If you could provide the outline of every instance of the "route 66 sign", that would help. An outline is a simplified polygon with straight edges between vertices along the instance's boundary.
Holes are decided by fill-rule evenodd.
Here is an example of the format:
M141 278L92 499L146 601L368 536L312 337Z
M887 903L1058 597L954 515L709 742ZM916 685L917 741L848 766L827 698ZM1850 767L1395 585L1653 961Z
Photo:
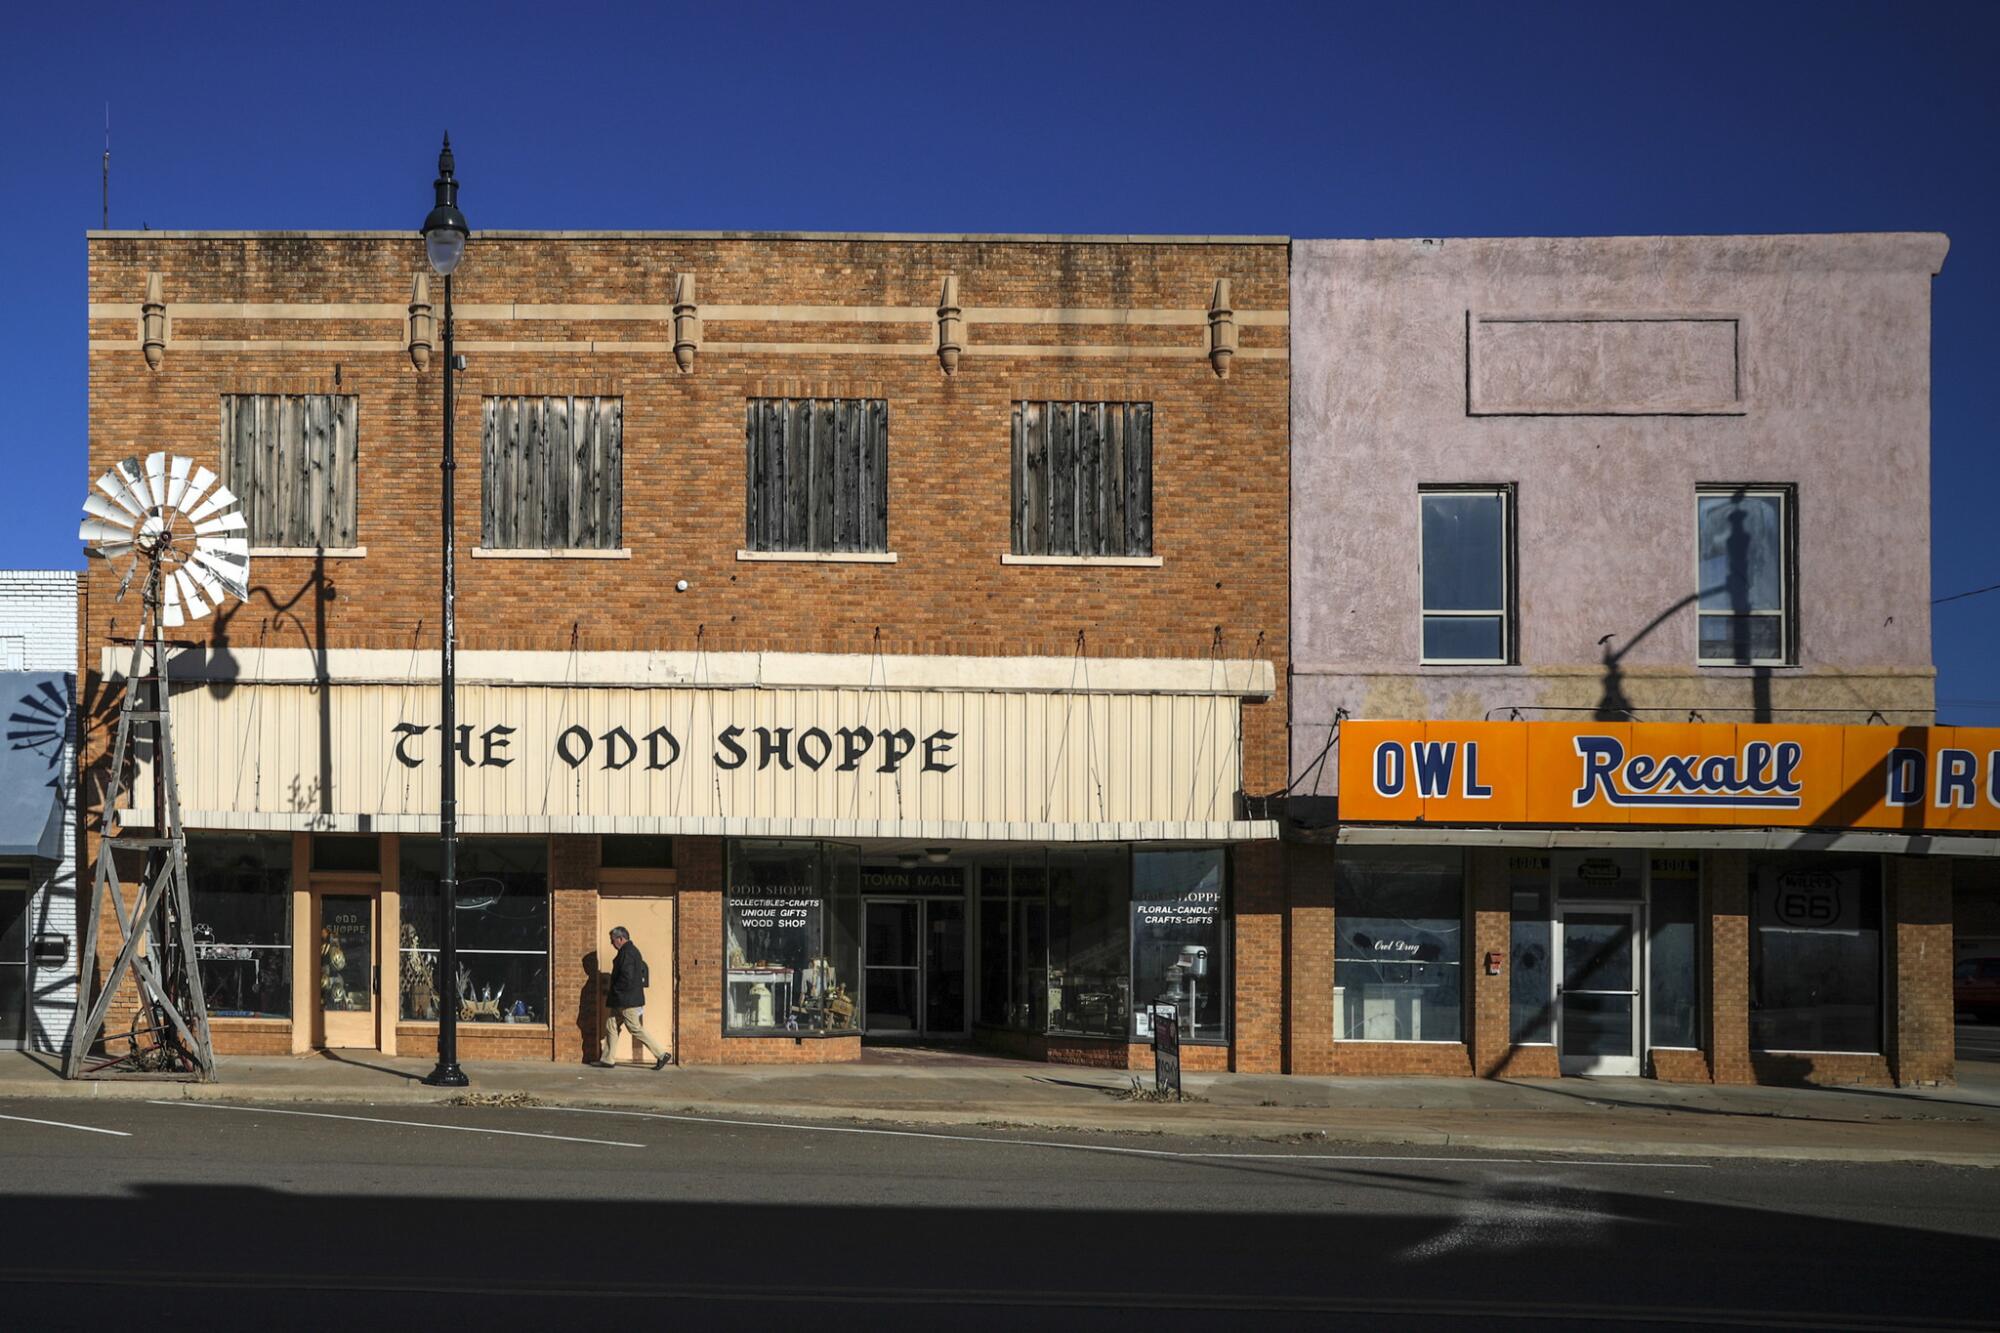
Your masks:
M1852 932L1858 929L1859 872L1810 869L1768 871L1761 882L1761 927L1768 929Z

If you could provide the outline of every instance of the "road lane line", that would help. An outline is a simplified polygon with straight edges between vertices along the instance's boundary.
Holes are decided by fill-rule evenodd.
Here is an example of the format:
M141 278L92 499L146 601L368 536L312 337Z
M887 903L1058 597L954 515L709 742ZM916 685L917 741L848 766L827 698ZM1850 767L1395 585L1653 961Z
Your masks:
M122 1137L133 1137L129 1132L71 1123L9 1115L0 1115L0 1120L4 1120L48 1126Z
M1713 1169L1710 1163L1519 1157L1477 1157L1292 1153L1190 1152L1040 1140L990 1137L848 1126L833 1126L583 1107L539 1107L530 1109L628 1117L722 1126L796 1130L803 1132L882 1136L984 1144L1001 1144L1177 1160L1266 1160L1270 1161L1439 1163L1585 1166L1666 1169Z
M428 1129L528 1138L639 1149L648 1146L640 1143L602 1140L541 1133L347 1115L208 1102L161 1100L150 1100L148 1104L162 1106L234 1111L250 1113L315 1118Z

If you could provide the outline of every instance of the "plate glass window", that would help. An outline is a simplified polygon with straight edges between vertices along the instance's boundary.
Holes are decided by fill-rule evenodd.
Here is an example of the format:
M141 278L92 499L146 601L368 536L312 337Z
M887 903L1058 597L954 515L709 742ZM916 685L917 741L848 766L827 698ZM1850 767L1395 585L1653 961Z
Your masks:
M1698 496L1698 583L1699 661L1710 665L1781 665L1791 661L1794 641L1790 564L1793 497L1787 488L1737 487L1703 489Z
M1220 1042L1227 1040L1227 995L1225 927L1225 855L1221 848L1180 851L1139 851L1134 853L1132 903L1134 1037L1151 1038L1151 1006L1156 1003L1175 1003L1183 1040Z
M461 1022L541 1024L548 1022L550 913L547 840L538 838L461 838L458 843L456 925ZM436 927L439 913L440 847L434 839L406 837L401 840L400 1015L404 1021L435 1021L438 1015Z
M845 845L800 841L744 841L729 845L727 894L724 906L724 1027L730 1033L854 1032L859 1020L855 965L859 959L860 868L858 850Z
M1877 1053L1882 1050L1883 1010L1882 912L1879 859L1793 853L1753 859L1754 929L1751 944L1750 1039L1753 1050Z
M1335 1032L1340 1041L1460 1041L1463 1035L1462 945L1465 904L1463 857L1458 851L1414 852L1396 848L1342 847L1335 868Z
M187 858L196 954L208 1013L217 1018L288 1018L292 1012L292 844L289 836L188 835Z
M1511 490L1503 487L1423 489L1421 496L1422 660L1427 663L1505 663L1511 659L1513 632L1511 554Z

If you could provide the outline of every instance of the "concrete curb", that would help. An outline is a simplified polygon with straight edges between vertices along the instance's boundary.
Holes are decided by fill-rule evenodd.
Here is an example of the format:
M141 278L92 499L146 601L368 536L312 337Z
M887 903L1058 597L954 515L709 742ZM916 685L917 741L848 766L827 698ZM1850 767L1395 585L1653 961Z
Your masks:
M543 1108L629 1111L641 1114L813 1124L854 1124L905 1129L973 1129L1209 1139L1271 1143L1288 1140L1328 1148L1347 1146L1452 1148L1540 1155L1564 1159L1580 1156L1837 1162L1853 1164L1920 1164L2000 1170L2000 1153L1943 1151L1915 1144L1878 1148L1804 1142L1753 1144L1645 1137L1641 1124L1631 1136L1549 1138L1494 1129L1391 1128L1302 1119L1282 1113L1245 1119L1216 1116L1191 1106L1185 1119L1172 1112L1137 1114L1105 1106L1097 1114L1029 1111L1001 1104L969 1104L958 1107L837 1105L822 1102L726 1101L675 1096L670 1087L648 1094L608 1095L597 1089L492 1092L475 1088L472 1096L524 1096ZM409 1083L372 1089L283 1084L186 1083L112 1079L0 1087L0 1098L60 1098L285 1104L405 1105L450 1104L466 1093Z

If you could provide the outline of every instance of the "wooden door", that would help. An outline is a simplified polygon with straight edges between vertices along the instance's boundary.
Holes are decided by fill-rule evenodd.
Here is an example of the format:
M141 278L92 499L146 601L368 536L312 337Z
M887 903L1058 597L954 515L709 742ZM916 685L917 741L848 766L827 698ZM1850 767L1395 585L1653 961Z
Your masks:
M675 982L675 898L660 885L621 884L614 886L600 886L597 935L598 965L607 994L614 950L608 934L615 925L625 927L645 958L651 979L646 996L644 1024L654 1039L671 1052L679 1052ZM620 1032L620 1049L609 1056L620 1061L639 1058L643 1054L628 1033Z
M378 1045L378 978L375 953L379 932L379 894L369 890L316 892L314 898L313 994L318 1023L317 1044L324 1047L376 1049Z

